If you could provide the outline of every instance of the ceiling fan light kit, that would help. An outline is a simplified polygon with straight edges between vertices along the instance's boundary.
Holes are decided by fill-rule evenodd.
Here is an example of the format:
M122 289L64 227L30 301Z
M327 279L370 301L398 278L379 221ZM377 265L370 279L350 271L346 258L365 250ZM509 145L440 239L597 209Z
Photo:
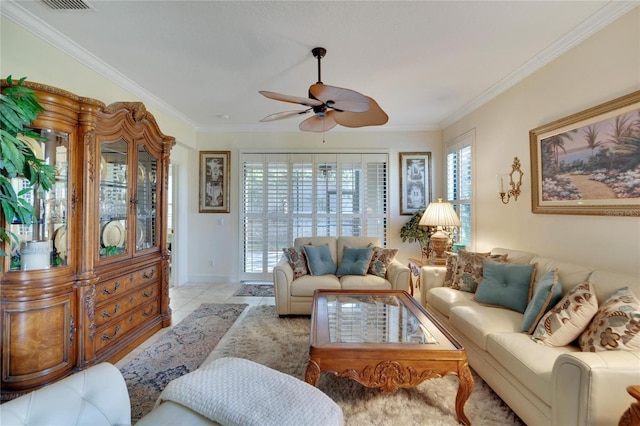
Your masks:
M285 95L270 91L259 91L259 93L268 98L285 102L293 103L308 107L304 110L283 111L266 116L260 122L268 122L300 115L304 115L313 112L313 116L302 121L299 126L300 130L310 132L323 132L331 129L338 124L351 128L382 125L388 121L388 116L373 99L353 90L324 84L321 79L321 59L326 55L326 48L316 47L311 52L318 61L318 81L309 87L308 98Z

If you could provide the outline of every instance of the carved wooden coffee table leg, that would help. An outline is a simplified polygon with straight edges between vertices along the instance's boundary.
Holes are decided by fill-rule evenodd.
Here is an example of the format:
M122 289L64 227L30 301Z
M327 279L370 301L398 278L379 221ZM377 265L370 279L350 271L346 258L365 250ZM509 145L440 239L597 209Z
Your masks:
M458 374L459 384L458 391L456 397L456 414L459 422L467 426L471 424L464 412L464 405L471 394L474 386L474 380L467 362L464 362L459 368Z
M305 381L315 387L316 387L321 373L319 366L314 360L310 359L308 365L305 375Z

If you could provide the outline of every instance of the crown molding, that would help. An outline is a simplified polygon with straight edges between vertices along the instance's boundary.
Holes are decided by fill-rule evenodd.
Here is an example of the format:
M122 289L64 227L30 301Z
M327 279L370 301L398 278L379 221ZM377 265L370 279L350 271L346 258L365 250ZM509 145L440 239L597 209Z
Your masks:
M569 32L501 80L496 83L460 109L439 123L439 128L444 129L485 104L566 52L634 8L638 6L638 0L632 1L612 1L604 6Z
M152 106L165 113L176 118L195 130L196 124L186 116L176 110L168 104L146 90L112 67L53 28L47 23L23 8L13 0L3 0L0 10L0 14L44 41L63 52L105 78L141 99L148 106Z

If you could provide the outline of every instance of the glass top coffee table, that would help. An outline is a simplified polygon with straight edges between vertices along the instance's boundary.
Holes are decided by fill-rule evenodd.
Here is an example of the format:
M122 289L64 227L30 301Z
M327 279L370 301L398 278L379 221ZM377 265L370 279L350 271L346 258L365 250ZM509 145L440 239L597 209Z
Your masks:
M365 386L391 392L404 388L415 387L427 379L438 378L453 374L458 376L459 384L456 400L456 414L459 422L468 425L469 421L464 412L464 406L473 389L474 382L467 362L466 351L416 300L405 291L387 290L374 291L344 290L315 290L312 311L310 337L310 358L305 377L306 382L316 386L322 372L355 380Z

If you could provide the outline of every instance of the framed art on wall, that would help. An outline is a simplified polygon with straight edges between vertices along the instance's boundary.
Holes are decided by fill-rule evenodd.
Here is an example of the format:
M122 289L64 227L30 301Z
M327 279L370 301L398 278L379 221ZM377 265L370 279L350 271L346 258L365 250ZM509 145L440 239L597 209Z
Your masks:
M200 151L199 174L199 213L229 213L229 185L230 163L230 151Z
M532 178L532 213L619 216L640 216L640 90L630 94L534 129L530 131L530 143Z
M400 215L412 215L417 211L426 207L429 203L431 199L431 181L430 177L431 171L431 152L423 152L419 153L409 152L403 152L399 153L400 161Z

